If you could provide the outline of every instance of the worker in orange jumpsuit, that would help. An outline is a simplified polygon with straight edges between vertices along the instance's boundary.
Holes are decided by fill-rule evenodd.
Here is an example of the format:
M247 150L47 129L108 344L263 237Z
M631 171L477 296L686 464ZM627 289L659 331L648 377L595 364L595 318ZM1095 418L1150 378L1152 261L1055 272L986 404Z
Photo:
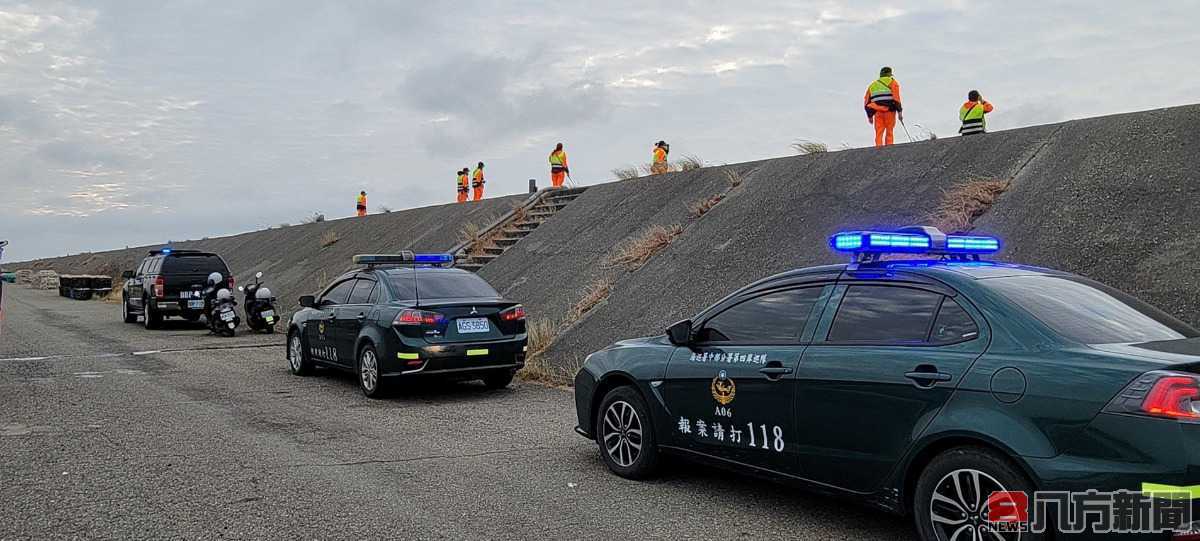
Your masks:
M892 145L894 140L894 127L898 116L903 123L903 114L899 83L892 77L892 67L883 67L880 72L880 77L869 85L864 98L864 106L869 122L874 124L875 134L875 146Z
M569 175L569 168L567 159L567 155L563 149L563 143L558 143L555 149L549 156L549 163L551 170L551 183L553 188L561 188L564 182L565 176Z
M361 191L357 198L356 205L357 217L364 217L367 213L367 196L365 191Z
M660 141L654 145L651 169L651 174L661 174L669 171L669 167L667 158L669 151L669 145L664 141Z
M483 199L484 186L485 182L484 177L484 162L478 162L477 168L474 170L472 180L472 186L474 190L473 197L474 202Z
M465 167L457 172L457 203L467 202L469 195L468 168Z

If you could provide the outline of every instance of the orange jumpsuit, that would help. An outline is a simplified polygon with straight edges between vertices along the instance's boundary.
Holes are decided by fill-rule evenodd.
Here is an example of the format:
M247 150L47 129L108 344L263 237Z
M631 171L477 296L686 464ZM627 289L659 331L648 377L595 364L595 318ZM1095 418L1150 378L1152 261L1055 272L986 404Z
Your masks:
M484 178L484 173L482 168L478 168L474 170L472 182L472 187L474 188L473 199L475 201L482 200L485 181Z
M357 217L364 217L367 213L367 197L361 194L357 198L356 207Z
M569 169L566 151L555 151L550 154L549 161L551 168L551 181L552 187L558 188L562 186L564 182L566 173Z
M868 122L873 122L875 131L875 146L892 145L894 140L894 129L897 113L886 106L872 101L872 88L877 86L877 83L884 83L890 91L890 97L897 105L901 104L900 87L897 81L890 77L883 77L869 85L864 97L864 106L874 112ZM888 82L883 79L890 79Z
M469 192L468 181L468 175L465 173L459 173L457 181L457 202L461 203L467 201Z
M669 168L667 160L667 150L661 147L655 147L653 151L653 160L651 168L652 174L660 174L668 172Z

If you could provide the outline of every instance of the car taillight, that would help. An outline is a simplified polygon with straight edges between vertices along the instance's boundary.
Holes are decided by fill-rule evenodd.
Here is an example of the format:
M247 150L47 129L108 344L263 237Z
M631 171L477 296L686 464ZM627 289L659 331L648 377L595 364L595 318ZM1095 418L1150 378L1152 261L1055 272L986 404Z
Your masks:
M235 283L235 278L232 276L230 276L227 281L228 287L229 288L231 292L235 290L236 290Z
M1142 375L1124 389L1104 410L1109 412L1128 413L1167 418L1200 421L1200 379L1193 375L1178 372L1160 371L1153 371Z
M502 321L518 321L526 319L526 312L522 305L516 305L505 310L499 313L499 315Z
M418 325L431 326L436 326L442 324L445 320L445 316L439 313L412 309L404 309L399 312L393 321L393 325L398 326Z
M155 278L153 286L153 293L156 298L160 299L165 297L165 282L164 277L160 276Z

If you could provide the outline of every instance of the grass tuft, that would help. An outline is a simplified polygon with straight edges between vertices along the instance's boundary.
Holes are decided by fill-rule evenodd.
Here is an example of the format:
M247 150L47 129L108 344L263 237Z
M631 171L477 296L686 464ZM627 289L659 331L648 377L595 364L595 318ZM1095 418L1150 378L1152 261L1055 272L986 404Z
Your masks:
M340 238L339 234L335 231L331 230L323 234L320 238L320 243L321 247L327 247L332 245L338 242Z
M705 214L719 203L723 198L725 194L715 194L709 197L693 201L687 204L687 207L690 215L694 218L699 218Z
M641 174L637 166L625 166L623 167L615 168L611 170L612 174L619 180L628 180L638 178Z
M791 147L797 154L806 155L824 153L828 152L828 148L826 144L821 142L802 139L792 143Z
M303 219L301 223L305 224L316 223L320 223L325 221L325 216L321 212L316 212L311 215Z
M585 291L583 296L572 308L568 316L568 321L571 323L578 321L581 317L607 298L612 289L613 283L611 278L603 277L592 282Z
M694 155L686 155L674 164L676 170L681 171L689 171L702 168L704 165L703 161L698 157Z
M974 221L988 211L998 197L1010 188L1011 180L1004 180L984 178L975 178L954 186L944 191L941 202L929 219L932 224L947 233L960 232L968 232L974 228Z
M740 173L733 169L728 167L724 169L724 173L731 189L739 187L743 183L744 179Z
M682 232L682 227L678 224L673 224L669 226L653 225L642 231L638 236L628 239L616 248L610 259L612 264L625 266L630 271L635 270L668 245Z

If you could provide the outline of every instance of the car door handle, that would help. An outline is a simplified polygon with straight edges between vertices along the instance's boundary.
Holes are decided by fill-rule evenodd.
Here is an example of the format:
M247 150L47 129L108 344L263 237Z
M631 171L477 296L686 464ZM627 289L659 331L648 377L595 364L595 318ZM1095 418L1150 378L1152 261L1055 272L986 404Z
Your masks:
M759 372L765 375L767 379L774 380L778 379L785 375L790 374L794 371L792 368L781 366L769 366L759 369Z
M936 367L929 365L920 365L915 368L915 370L905 373L905 377L913 381L919 386L924 387L931 387L939 382L944 382L949 381L953 378L950 374L939 372Z

